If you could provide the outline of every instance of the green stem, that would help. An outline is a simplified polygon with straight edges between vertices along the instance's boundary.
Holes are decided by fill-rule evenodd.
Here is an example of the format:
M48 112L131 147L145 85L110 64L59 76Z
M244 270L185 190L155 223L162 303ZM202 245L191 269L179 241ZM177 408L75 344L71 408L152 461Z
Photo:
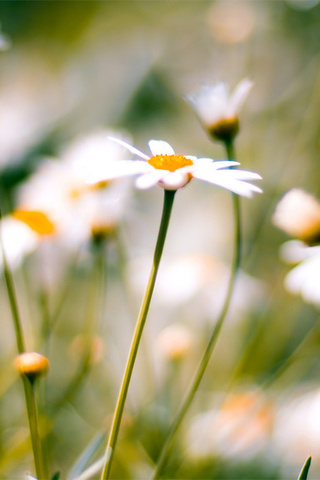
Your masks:
M19 311L12 277L6 258L3 246L3 242L1 240L1 245L3 264L4 275L12 314L15 332L16 341L17 345L17 349L20 354L25 352L25 346L22 329Z
M167 461L174 438L193 400L207 368L226 316L229 308L234 287L237 273L239 269L241 257L241 219L239 198L236 194L232 194L233 204L233 210L235 227L234 234L234 249L231 273L227 292L223 307L217 321L197 370L193 378L192 382L173 423L170 429L165 443L159 457L152 479L155 480L160 478ZM228 160L234 160L234 149L233 142L231 141L225 144Z
M164 190L164 201L161 222L154 254L152 266L148 282L136 324L121 386L115 410L107 447L106 454L107 460L102 471L101 480L106 480L109 476L114 453L127 394L140 341L147 316L155 284L157 274L162 254L171 214L174 198L176 191Z
M25 375L22 376L29 426L36 474L39 480L46 479L48 478L46 466L44 461L39 433L35 401L33 385ZM12 276L6 257L3 245L2 236L0 234L1 251L2 255L4 275L14 324L17 347L19 354L25 353L25 345L16 295ZM0 223L2 220L2 215L0 210Z
M41 441L39 433L37 412L35 398L35 388L34 382L32 382L24 375L22 375L22 378L25 394L27 410L29 425L32 447L33 451L35 468L36 474L38 480L47 480L49 477L43 455Z

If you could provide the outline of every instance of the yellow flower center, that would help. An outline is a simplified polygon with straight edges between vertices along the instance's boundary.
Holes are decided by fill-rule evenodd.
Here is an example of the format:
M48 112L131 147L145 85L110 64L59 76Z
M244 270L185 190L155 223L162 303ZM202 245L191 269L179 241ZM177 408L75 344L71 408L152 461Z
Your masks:
M182 155L156 155L151 157L148 161L148 163L157 169L161 169L166 170L173 172L179 169L184 167L193 165L193 161L189 159Z
M54 225L43 212L37 211L18 210L13 213L14 217L28 225L30 228L40 235L49 235L54 233L55 229Z

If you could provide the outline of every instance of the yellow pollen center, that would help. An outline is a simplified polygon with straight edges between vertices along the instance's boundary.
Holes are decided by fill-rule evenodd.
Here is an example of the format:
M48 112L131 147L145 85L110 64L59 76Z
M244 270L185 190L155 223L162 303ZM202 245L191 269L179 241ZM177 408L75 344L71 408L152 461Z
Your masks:
M156 155L151 157L148 161L148 163L157 169L161 169L166 170L173 172L179 169L184 167L193 165L193 161L189 159L182 155Z
M47 217L44 213L39 211L34 211L18 210L13 213L14 217L28 225L32 230L41 235L49 235L54 233L55 228L53 224Z

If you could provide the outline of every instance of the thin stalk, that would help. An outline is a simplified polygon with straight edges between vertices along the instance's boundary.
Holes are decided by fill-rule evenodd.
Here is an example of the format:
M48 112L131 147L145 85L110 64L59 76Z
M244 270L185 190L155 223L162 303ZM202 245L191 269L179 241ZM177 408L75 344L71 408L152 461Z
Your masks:
M160 478L167 461L174 438L195 396L208 365L229 308L235 283L237 273L240 265L242 245L240 203L239 198L236 194L232 194L233 204L233 211L235 228L234 233L234 246L232 266L227 293L222 309L217 321L202 358L199 364L190 386L173 423L170 429L165 443L159 457L157 465L151 479L155 480ZM233 142L231 141L225 144L227 155L229 160L234 160L234 149Z
M26 402L28 417L31 440L35 466L36 476L38 480L45 480L49 478L46 463L44 460L41 441L39 433L38 423L38 419L36 406L35 393L35 383L31 381L24 375L22 375L22 379L25 393Z
M48 478L48 475L42 451L41 441L40 439L38 427L37 415L33 385L25 375L22 375L22 380L24 389L27 412L35 467L37 478L40 480ZM18 304L15 291L13 279L11 273L6 257L3 245L2 236L0 234L0 240L4 274L10 305L11 309L15 332L18 353L21 354L25 352L25 344L22 329L22 325L19 312ZM0 214L0 223L2 219L1 211Z
M164 190L164 200L161 221L150 274L145 293L140 310L135 328L127 362L118 397L106 451L106 456L107 460L102 471L101 480L105 480L109 478L114 452L120 427L121 420L131 378L135 361L137 354L141 337L146 320L153 292L163 250L169 223L174 199L176 191Z
M13 279L7 261L3 246L3 242L1 240L1 246L3 265L4 274L10 305L13 321L18 352L21 354L25 352L25 344L23 336L22 326L16 297ZM0 215L0 221L1 219L1 213Z

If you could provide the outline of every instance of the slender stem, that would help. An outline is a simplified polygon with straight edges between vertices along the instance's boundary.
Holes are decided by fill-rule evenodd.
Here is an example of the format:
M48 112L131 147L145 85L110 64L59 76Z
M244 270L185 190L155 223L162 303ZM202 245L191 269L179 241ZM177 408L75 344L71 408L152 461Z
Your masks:
M41 440L39 435L38 420L35 397L35 383L31 381L24 375L22 375L22 379L25 393L26 402L28 417L30 433L35 465L36 475L38 480L47 480L49 476L47 470L46 463L43 456Z
M4 275L8 294L13 321L14 325L17 348L19 354L24 353L25 349L25 344L22 329L19 311L15 291L14 285L10 269L9 268L4 250L2 238L1 239L1 246L3 265ZM0 221L1 219L1 212L0 214Z
M161 222L154 254L152 266L144 297L142 303L135 328L122 382L115 410L107 447L106 454L107 460L102 471L101 480L106 480L109 476L115 448L119 431L120 425L128 390L139 345L143 330L146 320L154 288L157 274L162 254L174 200L175 191L168 190L164 190L164 201Z
M237 273L239 269L241 257L241 219L239 198L236 194L232 194L233 204L233 211L235 227L234 234L234 248L232 266L227 293L223 306L202 358L199 364L190 386L182 403L174 421L170 429L165 443L159 457L152 479L155 480L160 478L167 461L174 438L193 400L207 368L226 316L229 308L236 278ZM231 141L225 144L228 158L230 160L234 159L234 149L233 142Z
M39 480L47 479L48 475L45 461L43 456L41 443L39 434L37 416L34 392L34 386L26 376L22 375L29 426L36 474ZM18 353L21 354L25 352L25 344L23 336L22 327L13 279L11 273L6 257L1 234L0 235L0 240L4 274L14 325ZM0 210L0 223L2 220L2 215Z

